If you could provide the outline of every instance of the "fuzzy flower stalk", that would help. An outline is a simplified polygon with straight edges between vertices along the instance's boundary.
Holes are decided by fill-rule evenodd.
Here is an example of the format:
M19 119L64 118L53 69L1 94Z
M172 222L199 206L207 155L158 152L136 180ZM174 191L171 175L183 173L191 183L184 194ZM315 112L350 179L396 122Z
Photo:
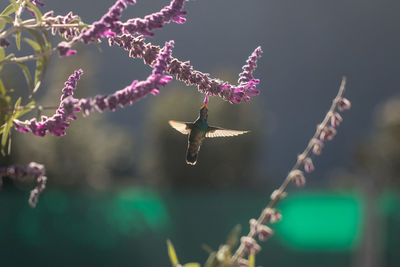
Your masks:
M20 132L31 132L37 136L45 136L47 132L55 136L62 136L66 134L65 130L70 124L69 120L74 120L77 118L75 114L77 112L81 109L76 105L79 101L73 97L73 93L76 87L78 81L83 73L84 72L80 69L74 72L68 79L65 83L65 86L62 90L62 94L60 103L58 108L55 114L52 117L42 116L40 122L35 118L29 120L21 121L17 119L13 121L15 128Z
M66 129L70 124L69 120L76 120L78 111L82 111L84 116L88 116L95 107L100 112L108 109L111 111L115 111L117 107L124 107L138 101L149 94L157 95L161 86L164 86L173 79L172 77L164 74L166 70L172 53L172 49L174 45L174 41L165 42L164 47L159 54L153 67L153 71L146 80L142 81L135 80L128 86L110 95L98 95L93 98L86 98L78 99L73 97L74 90L76 89L77 82L83 73L83 70L77 70L68 78L62 91L61 101L59 107L54 115L50 117L43 116L39 122L34 117L30 120L21 121L17 119L13 121L16 130L20 132L31 132L35 135L40 136L45 136L47 132L55 136L62 136L66 134Z
M218 96L231 103L240 103L243 101L249 101L251 96L256 96L261 92L255 89L260 80L253 77L253 73L257 66L257 61L261 56L262 51L261 47L257 47L248 59L245 66L243 66L243 72L239 74L239 85L233 85L215 78L211 78L210 74L201 72L196 70L191 66L189 61L183 62L175 58L171 58L171 59L166 72L174 77L178 80L183 82L187 85L196 85L199 91L209 96ZM124 34L125 35L109 38L109 45L116 45L129 52L129 56L135 58L143 58L145 64L153 65L161 48L144 41L143 36L134 37Z
M316 131L303 152L298 157L296 162L280 187L274 191L271 195L269 204L264 209L261 213L258 219L251 219L249 222L250 226L250 230L247 236L240 237L240 245L232 257L232 263L239 263L244 262L244 255L256 254L261 248L258 244L256 239L263 241L273 234L273 230L268 225L280 220L282 216L279 211L275 209L276 204L287 195L286 190L290 182L300 187L305 185L306 181L303 170L308 173L312 172L315 168L312 159L312 155L320 155L325 142L332 140L337 132L337 128L342 121L342 117L339 112L349 109L351 105L350 101L343 97L347 78L343 77L337 96L334 99L330 108L322 122L317 127ZM247 74L243 74L240 79L247 79ZM244 71L251 72L250 68Z
M171 78L173 77L163 74L166 70L169 63L172 52L172 49L174 45L174 41L172 40L165 43L165 45L158 56L154 65L153 66L153 70L150 76L144 81L134 81L128 86L110 95L98 95L94 98L88 98L79 100L79 108L83 110L83 115L86 116L95 108L100 112L108 109L113 112L118 107L124 107L140 100L149 94L157 95L161 86L164 86L173 79Z
M186 15L186 11L183 11L184 3L189 0L172 0L169 5L164 7L158 12L153 13L142 18L132 18L123 23L120 19L122 14L122 11L128 7L128 5L133 5L137 2L134 0L117 0L114 5L109 8L108 12L101 17L101 19L90 25L88 29L84 29L81 34L75 37L69 42L65 41L58 44L57 49L60 56L69 56L75 54L77 51L70 48L79 41L81 41L86 44L94 42L99 42L101 38L105 38L118 36L122 34L135 35L140 34L146 36L154 36L153 29L162 28L164 24L172 22L183 24L186 20L182 15Z
M43 165L33 162L32 162L27 165L15 165L4 168L0 168L0 189L2 184L2 177L8 177L14 180L21 181L29 179L32 179L36 181L36 187L30 192L29 203L31 207L35 207L38 201L39 196L45 188L47 180L47 178L45 175L45 169Z

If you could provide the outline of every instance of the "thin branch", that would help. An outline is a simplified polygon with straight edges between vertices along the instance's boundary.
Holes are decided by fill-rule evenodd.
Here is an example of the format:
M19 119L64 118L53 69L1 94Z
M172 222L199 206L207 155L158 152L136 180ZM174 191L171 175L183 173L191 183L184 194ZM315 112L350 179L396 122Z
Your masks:
M54 110L60 108L57 106L40 106L33 105L35 106L25 107L27 106L22 106L15 108L2 108L1 107L0 112L7 111L12 112L16 110L21 110L28 109L35 110L33 109L46 110Z
M24 0L21 0L21 3L18 9L15 13L15 15L14 26L17 27L21 24L19 22L21 14L24 8L24 7L26 4Z
M34 19L30 19L28 20L22 21L21 23L15 24L4 32L0 33L0 39L4 39L5 38L14 32L17 31L25 29L38 29L43 28L47 29L58 28L82 28L87 26L87 24L83 23L61 24L53 24L48 21L48 20L44 19L39 23Z
M44 51L42 52L31 55L20 57L13 57L0 61L0 65L1 65L5 63L19 63L32 60L36 60L43 56L50 55L58 49L54 48L53 49Z
M293 177L294 176L290 175L294 171L299 170L301 166L305 163L305 161L309 156L315 144L314 140L319 138L323 130L327 127L333 113L336 109L343 98L344 93L346 84L346 79L347 78L343 77L337 96L335 97L329 110L326 114L322 122L318 125L316 130L313 136L308 143L307 147L305 149L298 157L296 162L285 179L280 187L275 191L278 196L284 194L290 182L292 181ZM257 224L262 224L267 216L266 209L273 209L277 204L280 199L279 197L273 197L270 201L257 220ZM235 262L242 257L245 251L245 244L240 244L240 245L234 254L232 258L232 262ZM256 234L253 228L248 233L247 237L253 238Z

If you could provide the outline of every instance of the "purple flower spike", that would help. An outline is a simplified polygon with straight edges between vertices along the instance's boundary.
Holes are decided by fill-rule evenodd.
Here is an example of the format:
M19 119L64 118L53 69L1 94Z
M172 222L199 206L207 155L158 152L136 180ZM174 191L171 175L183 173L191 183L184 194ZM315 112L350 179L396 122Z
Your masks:
M43 165L33 162L32 162L27 165L15 165L4 168L0 168L0 186L2 181L2 178L6 176L14 180L20 180L32 179L36 180L37 184L35 188L31 191L29 199L29 203L31 207L35 207L38 201L39 194L45 189L47 178L45 175L45 169Z
M180 16L186 14L186 12L182 10L184 3L189 0L172 0L169 6L167 6L160 10L159 12L148 15L143 18L137 18L131 19L123 23L123 32L128 33L132 35L137 33L147 36L153 36L152 30L160 28L165 24L173 21L180 24L185 23L186 19Z
M239 74L239 78L238 82L241 83L246 83L253 79L253 73L255 70L257 66L257 61L261 56L262 50L260 46L258 46L250 56L246 62L247 63L246 65L242 67L243 71L243 72Z
M63 100L69 96L72 96L77 84L77 80L79 80L81 75L83 74L83 70L81 69L77 70L68 78L68 80L64 83L65 85L65 86L62 90L63 95L61 96L61 100Z
M90 98L77 100L69 96L70 101L74 101L68 109L70 114L74 116L74 113L82 110L85 117L95 108L100 112L104 111L105 109L109 109L110 111L114 111L119 107L123 107L129 104L132 104L149 94L158 95L160 87L165 85L172 80L172 77L168 75L164 75L165 70L166 71L171 59L172 49L174 45L174 41L166 42L164 47L159 54L153 66L152 74L144 81L133 81L132 84L107 96L98 95L93 99ZM64 101L68 99L67 97Z
M247 76L243 74L241 76L245 76L251 79L236 86L228 84L229 83L216 79L210 78L209 74L194 70L189 61L183 62L175 58L171 57L166 72L171 75L175 76L175 78L189 85L196 85L199 91L210 96L218 96L231 103L241 103L242 100L249 101L251 96L257 95L261 92L255 89L260 80L251 77L256 65L255 64L256 59L260 56L261 49L257 48L248 61L251 63L251 70L247 71ZM143 36L136 37L126 34L108 39L111 46L115 44L128 51L130 56L136 58L143 58L146 64L153 65L155 60L160 52L160 47L145 42Z
M70 124L67 120L69 119L74 120L77 118L75 114L81 110L78 104L79 100L74 98L73 97L73 91L75 90L77 81L84 72L80 69L74 72L68 79L65 83L65 87L62 89L63 94L61 97L61 101L59 107L54 115L50 117L43 116L39 122L35 119L27 120L23 122L18 120L13 121L15 127L17 131L22 132L31 132L37 136L45 136L47 131L51 134L55 136L62 136L66 134L66 129Z
M137 2L134 0L117 0L114 5L110 7L109 11L105 14L104 14L100 20L92 24L92 27L88 30L82 32L79 36L74 39L76 41L80 39L86 44L93 42L97 42L99 38L104 37L109 37L118 35L122 33L122 24L120 21L122 10L127 8L128 4L134 5Z
M59 53L60 58L61 57L64 56L68 56L76 54L78 52L75 50L71 49L71 44L67 42L61 42L57 45L57 49Z
M155 75L159 75L163 74L166 70L170 61L170 58L172 53L172 49L174 46L174 41L172 40L168 42L166 42L164 47L160 53L154 66L152 74Z

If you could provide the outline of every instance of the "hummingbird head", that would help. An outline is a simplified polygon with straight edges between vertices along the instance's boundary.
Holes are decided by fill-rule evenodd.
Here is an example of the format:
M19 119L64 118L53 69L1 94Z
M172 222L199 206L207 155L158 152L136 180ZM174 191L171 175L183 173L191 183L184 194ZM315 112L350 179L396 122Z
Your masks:
M200 110L200 119L203 120L207 120L208 117L208 113L207 104L204 104Z

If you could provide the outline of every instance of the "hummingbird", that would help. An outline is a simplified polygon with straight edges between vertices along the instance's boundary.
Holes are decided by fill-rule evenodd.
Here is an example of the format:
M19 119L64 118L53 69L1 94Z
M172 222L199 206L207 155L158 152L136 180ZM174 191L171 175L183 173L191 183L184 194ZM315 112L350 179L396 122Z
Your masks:
M204 104L200 110L199 117L193 122L185 122L170 120L169 123L171 127L183 134L188 135L188 144L186 154L186 163L191 165L195 165L197 161L199 151L202 143L205 138L222 137L235 136L249 132L245 131L231 130L222 128L209 125L207 121L208 117L208 113L207 104Z

